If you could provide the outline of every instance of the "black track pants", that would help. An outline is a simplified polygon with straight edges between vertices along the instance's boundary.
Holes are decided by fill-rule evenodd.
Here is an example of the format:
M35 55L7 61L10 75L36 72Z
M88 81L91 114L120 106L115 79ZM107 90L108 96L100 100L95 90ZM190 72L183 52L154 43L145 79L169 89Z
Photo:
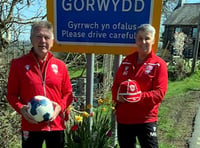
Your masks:
M42 145L45 140L46 146L48 148L64 148L64 131L55 131L47 132L49 131L34 132L22 131L22 148L42 148Z
M140 145L143 148L158 148L157 131L157 123L155 122L151 123L139 124L118 124L118 139L120 147L121 148L136 148L136 137L138 138Z

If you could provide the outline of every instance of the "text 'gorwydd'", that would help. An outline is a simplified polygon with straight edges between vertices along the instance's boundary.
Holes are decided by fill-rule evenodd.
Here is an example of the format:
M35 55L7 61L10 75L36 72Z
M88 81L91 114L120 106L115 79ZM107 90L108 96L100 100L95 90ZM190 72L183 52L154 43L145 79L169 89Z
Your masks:
M99 12L103 11L105 12L112 9L115 13L117 11L126 12L131 12L129 11L137 12L141 12L144 10L145 4L144 0L62 0L62 7L64 11L99 11Z

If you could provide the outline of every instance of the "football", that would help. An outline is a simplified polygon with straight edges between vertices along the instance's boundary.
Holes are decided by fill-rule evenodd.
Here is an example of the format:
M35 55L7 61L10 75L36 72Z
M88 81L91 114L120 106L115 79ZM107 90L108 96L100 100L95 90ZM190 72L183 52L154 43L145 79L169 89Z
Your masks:
M28 104L29 108L28 109L28 113L38 122L48 121L51 117L54 111L53 105L51 101L46 97L42 96L36 96L32 98Z

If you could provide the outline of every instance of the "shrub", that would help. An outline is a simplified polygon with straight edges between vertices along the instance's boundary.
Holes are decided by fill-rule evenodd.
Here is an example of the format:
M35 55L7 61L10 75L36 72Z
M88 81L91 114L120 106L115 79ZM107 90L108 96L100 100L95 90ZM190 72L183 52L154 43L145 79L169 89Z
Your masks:
M20 147L20 142L19 142L21 137L20 136L20 116L8 106L5 106L1 105L0 118L0 142L1 148L5 148L16 147L14 148Z
M173 81L177 80L181 80L188 76L190 72L191 66L191 61L186 61L185 59L181 58L175 58L170 62L168 64L168 74L169 80Z

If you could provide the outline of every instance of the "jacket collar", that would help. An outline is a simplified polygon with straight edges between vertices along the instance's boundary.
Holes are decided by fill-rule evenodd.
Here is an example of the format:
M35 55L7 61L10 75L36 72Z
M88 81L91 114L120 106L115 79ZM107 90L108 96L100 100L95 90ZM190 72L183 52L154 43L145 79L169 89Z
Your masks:
M29 53L29 55L33 57L38 61L39 61L35 54L33 50L33 47L32 47ZM45 61L49 61L50 58L54 56L53 55L51 52L48 52L48 54L45 60Z

